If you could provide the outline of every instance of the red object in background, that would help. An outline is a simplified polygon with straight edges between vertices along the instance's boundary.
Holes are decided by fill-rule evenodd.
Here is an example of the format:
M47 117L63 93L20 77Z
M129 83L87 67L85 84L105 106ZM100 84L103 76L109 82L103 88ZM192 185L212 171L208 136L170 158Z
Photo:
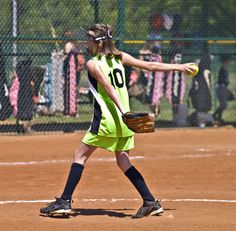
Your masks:
M163 26L164 20L161 14L153 14L150 19L150 21L151 29L158 30L160 30Z

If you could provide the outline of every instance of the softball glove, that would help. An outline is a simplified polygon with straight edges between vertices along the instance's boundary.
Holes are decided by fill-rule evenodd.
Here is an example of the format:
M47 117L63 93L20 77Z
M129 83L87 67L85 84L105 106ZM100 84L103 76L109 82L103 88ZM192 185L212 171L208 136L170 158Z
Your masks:
M127 125L127 126L129 129L136 133L143 133L154 132L155 126L155 117L153 114L145 112L143 113L138 113L128 112L122 115L123 122Z

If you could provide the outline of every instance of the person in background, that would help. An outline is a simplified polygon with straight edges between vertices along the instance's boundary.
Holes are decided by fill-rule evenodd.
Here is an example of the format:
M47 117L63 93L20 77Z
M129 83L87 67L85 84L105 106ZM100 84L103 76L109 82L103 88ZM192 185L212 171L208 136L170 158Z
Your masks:
M147 85L146 86L146 99L152 112L154 113L156 117L160 114L160 109L161 99L164 95L165 75L166 73L162 71L154 71L152 72L146 72ZM152 45L151 49L152 53L149 61L153 62L162 63L163 63L162 55L161 51L161 47L158 41L157 41Z
M16 123L18 128L18 132L29 133L33 132L32 128L33 110L34 112L33 106L34 108L33 101L33 88L32 67L32 61L30 57L25 60L18 62L16 70L17 75L19 82L19 87L17 101L17 106Z
M45 70L43 67L37 66L33 66L32 69L32 79L31 83L33 94L33 103L34 115L38 116L38 112L40 111L41 104L40 106L40 99L41 95L40 92L43 81Z
M167 76L166 80L165 95L172 107L173 119L173 125L179 127L186 126L187 124L188 108L188 106L184 104L185 86L185 74L182 72L174 71L170 71ZM171 58L171 63L182 63L182 53L180 49L176 49L175 51L174 49Z
M85 69L85 58L83 54L82 50L79 45L77 47L76 43L74 43L69 41L65 43L64 51L66 56L70 54L70 52L74 52L75 55L76 53L76 81L77 87L79 87L80 79L81 72Z
M218 76L217 87L216 91L217 97L219 101L219 106L216 110L213 115L214 120L221 123L225 122L222 120L223 112L227 109L228 103L228 101L236 99L235 98L235 97L229 88L230 83L229 76L229 65L231 60L231 56L226 54L220 56L221 65Z

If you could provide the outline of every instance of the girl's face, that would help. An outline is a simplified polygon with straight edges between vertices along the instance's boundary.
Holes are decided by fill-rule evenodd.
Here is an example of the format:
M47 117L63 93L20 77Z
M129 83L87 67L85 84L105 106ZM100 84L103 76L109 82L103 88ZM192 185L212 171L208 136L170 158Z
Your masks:
M89 32L87 35L87 46L89 54L93 56L97 54L98 52L98 43L94 41L93 33L94 32L90 31Z

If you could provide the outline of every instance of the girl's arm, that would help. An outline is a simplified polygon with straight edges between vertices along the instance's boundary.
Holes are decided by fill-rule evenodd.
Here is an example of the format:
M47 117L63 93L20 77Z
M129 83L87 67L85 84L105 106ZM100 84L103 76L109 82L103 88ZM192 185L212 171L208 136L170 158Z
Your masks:
M123 65L126 65L143 69L150 71L179 71L187 73L193 73L194 69L191 65L194 63L179 64L175 64L163 63L145 61L138 59L124 52L122 52L122 61Z
M103 75L103 74L100 69L96 62L92 60L89 60L86 65L88 69L88 70L95 79L103 86L105 90L108 95L112 100L118 108L122 114L125 114L127 112L122 105L118 96L114 88L107 80Z

